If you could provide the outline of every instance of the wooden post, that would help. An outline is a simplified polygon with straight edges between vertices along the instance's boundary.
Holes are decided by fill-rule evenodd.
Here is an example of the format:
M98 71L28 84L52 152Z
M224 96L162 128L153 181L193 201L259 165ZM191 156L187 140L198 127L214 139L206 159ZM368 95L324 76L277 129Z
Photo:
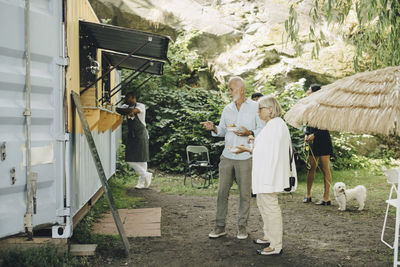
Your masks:
M94 141L87 121L83 112L80 100L80 96L72 90L72 97L79 115L80 119L88 144L90 148L91 154L95 163L98 174L100 179L108 202L116 225L120 236L123 242L125 249L126 256L129 256L130 245L125 233L118 211L115 206L115 203L110 190L107 179L102 166L100 158L97 151L96 146Z

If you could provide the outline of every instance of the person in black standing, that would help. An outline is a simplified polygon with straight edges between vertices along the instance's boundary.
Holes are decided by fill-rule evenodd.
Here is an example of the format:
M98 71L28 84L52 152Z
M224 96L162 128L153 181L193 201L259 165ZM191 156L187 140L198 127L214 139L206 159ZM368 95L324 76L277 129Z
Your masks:
M255 93L254 93L251 95L251 99L256 102L257 102L259 98L263 96L263 94L258 92Z
M310 127L306 127L305 137L305 141L309 143L310 147L309 162L310 168L307 175L307 192L303 202L308 203L312 202L312 196L311 192L312 186L315 176L316 170L318 165L318 161L322 162L321 163L321 167L324 177L324 194L322 199L314 204L320 205L324 205L328 206L332 204L331 203L329 192L332 181L332 176L330 170L330 158L333 154L333 148L330 135L328 130L321 130L316 128ZM318 84L312 84L307 92L308 95L317 91L321 89L321 86Z
M251 95L251 100L256 101L254 102L258 102L258 99L261 97L263 97L263 94L258 92L254 93ZM251 195L254 199L256 196L256 194L252 194L254 193L252 191Z
M122 115L126 115L127 117L128 132L126 140L125 160L135 171L139 176L138 184L136 186L137 189L147 188L151 185L152 173L147 172L147 162L149 159L149 136L146 127L145 116L146 110L144 104L137 102L137 98L136 93L130 92L125 95L125 103L121 108L117 108L116 111Z

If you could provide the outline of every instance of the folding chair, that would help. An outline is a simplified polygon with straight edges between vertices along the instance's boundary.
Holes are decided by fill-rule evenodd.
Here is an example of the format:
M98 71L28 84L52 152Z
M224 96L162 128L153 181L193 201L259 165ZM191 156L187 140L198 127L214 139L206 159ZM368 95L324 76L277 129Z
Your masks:
M184 185L186 185L186 180L189 176L192 187L204 188L209 186L213 183L212 166L210 162L209 154L208 149L204 146L193 146L191 145L186 147L187 161L185 168L185 172ZM203 168L203 172L201 171Z
M390 248L394 250L394 260L393 265L397 267L400 263L398 260L399 235L400 215L400 206L399 189L400 173L400 169L386 169L384 166L383 169L387 178L387 182L392 185L391 188L388 200L386 200L387 205L381 237L381 241ZM385 233L387 219L390 205L396 208L395 233L393 246L384 240L384 231ZM396 194L396 198L392 198L394 190Z

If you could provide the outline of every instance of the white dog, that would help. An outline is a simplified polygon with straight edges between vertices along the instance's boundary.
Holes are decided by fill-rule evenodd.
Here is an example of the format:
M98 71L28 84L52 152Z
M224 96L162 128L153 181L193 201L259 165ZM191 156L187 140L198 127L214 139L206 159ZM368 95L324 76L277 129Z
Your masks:
M358 210L363 210L365 204L366 196L366 190L365 186L361 185L359 185L352 189L346 189L346 185L342 182L337 182L334 186L334 192L335 198L339 205L339 210L344 211L346 210L346 205L347 201L356 200L357 200L359 206Z

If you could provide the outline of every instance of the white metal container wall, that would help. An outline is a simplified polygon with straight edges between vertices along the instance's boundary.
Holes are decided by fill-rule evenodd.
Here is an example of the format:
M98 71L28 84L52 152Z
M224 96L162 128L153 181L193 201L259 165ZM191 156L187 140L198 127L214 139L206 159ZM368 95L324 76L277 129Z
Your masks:
M32 148L40 152L31 159L40 163L32 166L32 171L38 173L37 194L37 213L33 215L33 226L62 223L61 217L57 217L57 211L63 209L64 195L63 185L64 181L64 154L62 141L64 134L62 112L63 108L62 95L62 75L63 67L57 64L62 56L62 1L56 0L31 0L31 24L30 28L31 44L32 130L31 134ZM24 231L23 217L26 211L26 170L24 166L23 155L26 139L25 119L23 115L25 107L25 59L24 18L25 1L19 0L0 0L0 126L0 146L5 141L6 149L6 160L0 160L0 237L11 235ZM14 185L12 184L10 172L14 167L16 172ZM46 163L45 158L53 153L51 162Z
M72 184L72 196L71 209L72 215L75 215L80 209L101 187L101 183L85 136L81 134L75 134L74 140L75 146L75 156L73 170L74 176ZM109 130L103 133L97 133L97 131L93 131L92 133L104 170L106 177L109 178L115 173L116 151L116 133Z

